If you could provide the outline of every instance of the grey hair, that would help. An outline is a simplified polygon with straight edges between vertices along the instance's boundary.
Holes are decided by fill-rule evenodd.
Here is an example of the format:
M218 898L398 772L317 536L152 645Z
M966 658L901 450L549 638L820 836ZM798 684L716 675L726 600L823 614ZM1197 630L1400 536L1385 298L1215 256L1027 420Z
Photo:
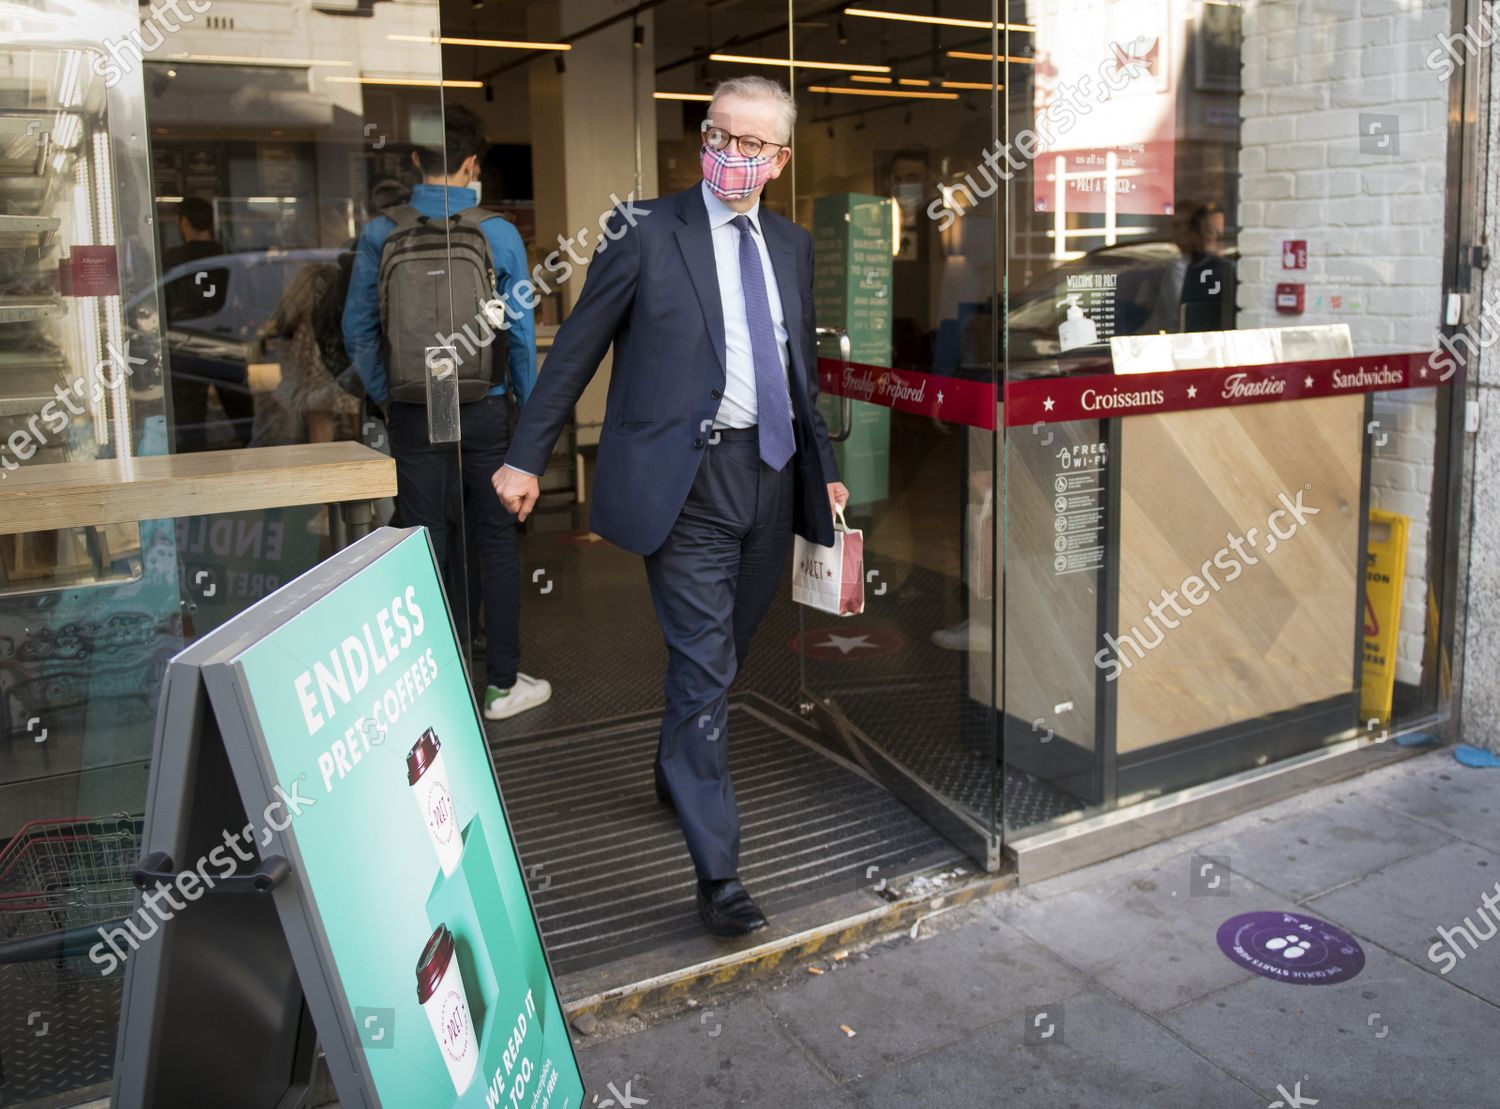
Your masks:
M791 138L797 115L796 104L792 97L780 83L760 76L749 75L723 80L716 87L708 110L723 96L730 95L746 98L774 100L777 104L787 139Z

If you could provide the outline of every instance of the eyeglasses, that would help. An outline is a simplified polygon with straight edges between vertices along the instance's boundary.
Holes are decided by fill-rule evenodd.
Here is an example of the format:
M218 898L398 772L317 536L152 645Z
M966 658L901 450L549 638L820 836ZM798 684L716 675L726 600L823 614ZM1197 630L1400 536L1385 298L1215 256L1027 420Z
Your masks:
M704 120L700 128L705 142L714 151L723 151L733 140L740 155L753 158L759 156L769 148L776 148L768 153L771 157L789 144L766 142L756 137L734 135L722 128L713 125L710 121Z

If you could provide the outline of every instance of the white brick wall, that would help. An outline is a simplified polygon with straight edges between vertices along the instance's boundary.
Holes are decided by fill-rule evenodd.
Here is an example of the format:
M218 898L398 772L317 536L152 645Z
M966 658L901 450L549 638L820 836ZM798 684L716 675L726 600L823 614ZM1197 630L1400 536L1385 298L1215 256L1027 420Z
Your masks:
M1432 349L1440 320L1448 86L1424 62L1450 23L1447 0L1248 0L1244 6L1239 298L1239 327L1347 322L1357 353ZM1374 449L1371 505L1412 517L1398 651L1398 679L1411 683L1420 680L1426 611L1426 562L1436 416L1430 391L1376 394L1375 413L1387 441ZM1361 148L1361 116L1372 114L1397 117L1394 156ZM1301 318L1276 314L1274 287L1285 280L1306 283L1306 312ZM1307 271L1283 271L1279 256L1282 239L1307 239L1309 256Z

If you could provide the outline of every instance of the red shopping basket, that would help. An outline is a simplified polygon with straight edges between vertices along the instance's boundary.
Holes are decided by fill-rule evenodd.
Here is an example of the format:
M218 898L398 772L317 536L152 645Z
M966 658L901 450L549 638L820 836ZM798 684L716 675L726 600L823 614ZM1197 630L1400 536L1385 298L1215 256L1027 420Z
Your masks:
M123 815L88 819L37 820L26 823L0 851L0 945L52 933L93 926L122 918L132 911L136 894L131 875L138 865L143 822L138 818ZM50 979L99 973L84 957L72 956L17 964L22 974Z

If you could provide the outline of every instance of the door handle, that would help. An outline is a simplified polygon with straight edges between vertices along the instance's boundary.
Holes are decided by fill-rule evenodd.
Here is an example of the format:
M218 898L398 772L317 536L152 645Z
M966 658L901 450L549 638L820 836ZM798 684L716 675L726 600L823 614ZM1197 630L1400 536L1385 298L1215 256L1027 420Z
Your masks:
M844 395L840 400L840 426L837 432L829 431L830 441L847 441L852 431L852 399ZM850 362L851 344L846 328L820 326L815 328L816 335L834 335L838 338L840 360L845 363Z

